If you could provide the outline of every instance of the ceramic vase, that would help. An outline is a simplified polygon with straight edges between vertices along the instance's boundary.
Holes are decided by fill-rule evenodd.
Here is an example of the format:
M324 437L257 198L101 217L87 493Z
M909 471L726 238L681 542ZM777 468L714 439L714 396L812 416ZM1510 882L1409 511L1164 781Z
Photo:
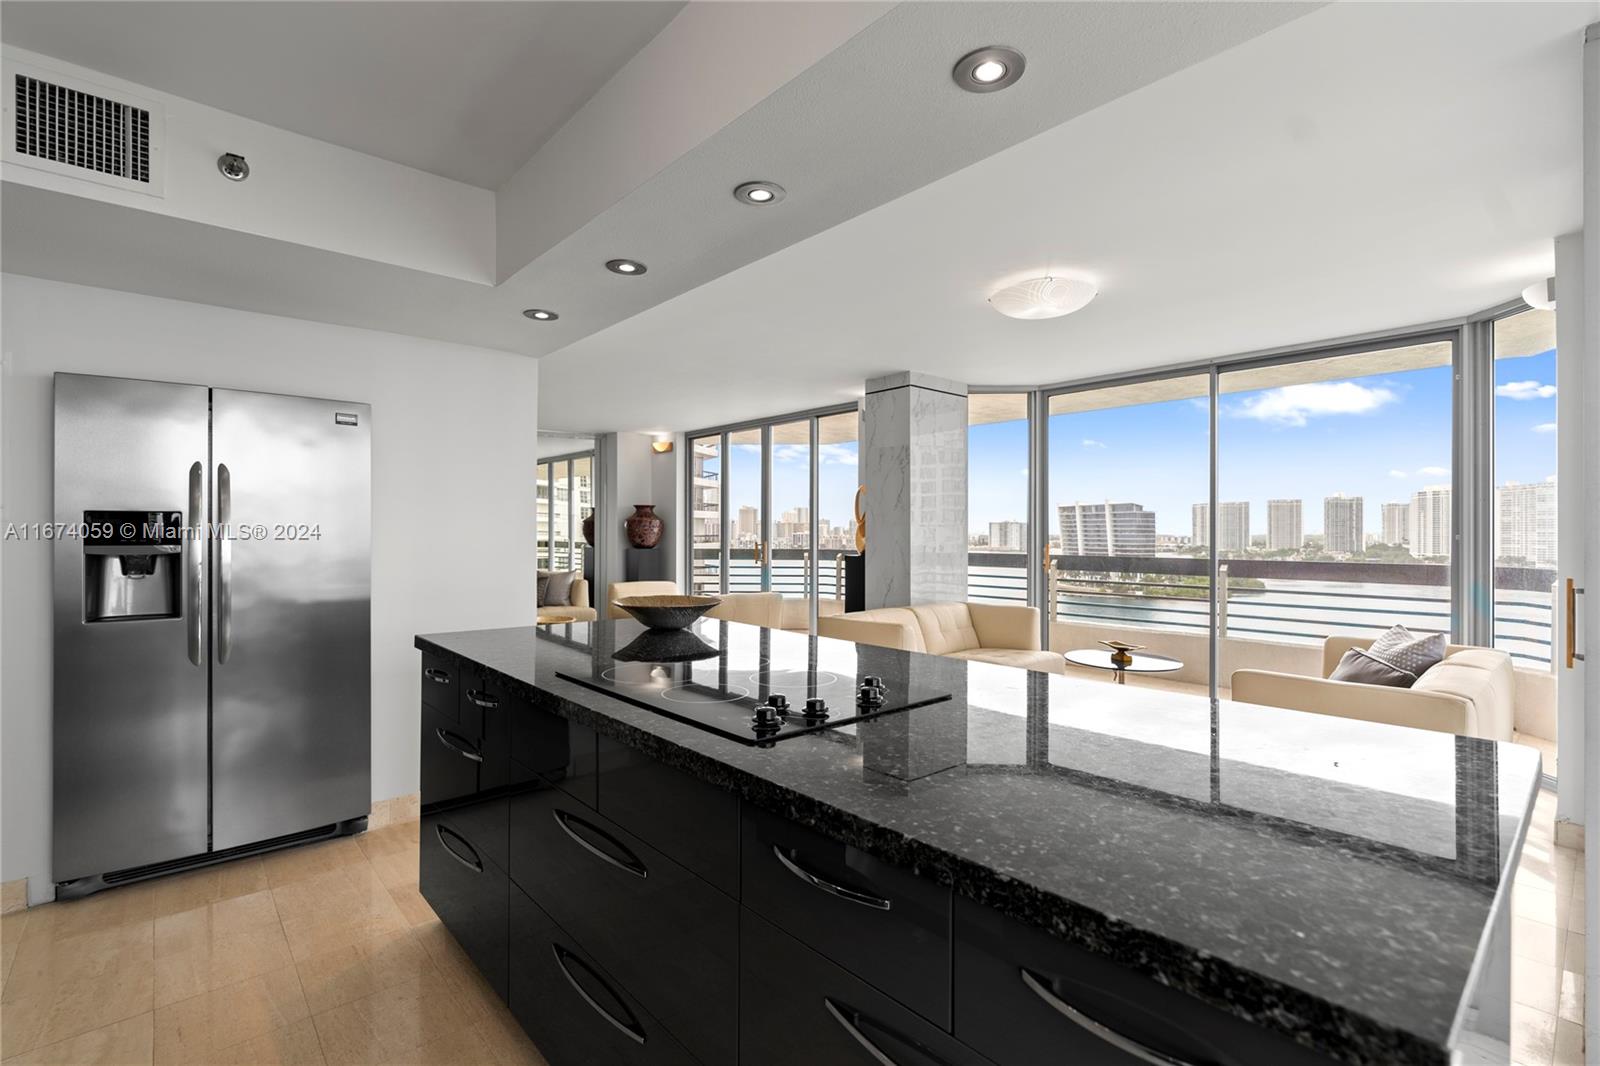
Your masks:
M654 504L636 504L634 513L627 518L625 526L629 542L633 547L644 549L654 548L659 542L664 528L663 520L654 512Z

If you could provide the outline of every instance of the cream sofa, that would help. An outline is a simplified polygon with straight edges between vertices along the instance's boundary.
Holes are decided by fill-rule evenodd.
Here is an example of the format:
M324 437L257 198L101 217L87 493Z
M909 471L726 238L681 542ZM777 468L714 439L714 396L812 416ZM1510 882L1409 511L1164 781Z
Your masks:
M1410 689L1331 680L1329 676L1348 650L1370 646L1372 640L1333 636L1324 640L1321 677L1247 669L1234 671L1230 680L1233 701L1257 704L1498 740L1512 740L1515 681L1511 658L1503 652L1478 647L1449 645L1445 659L1423 673Z
M586 579L579 577L572 582L570 589L570 605L546 605L537 607L537 620L542 623L558 620L592 621L597 618L597 610L589 604L589 584Z
M818 617L818 634L824 636L882 647L940 655L1056 673L1065 673L1064 659L1058 654L1041 650L1038 609L1030 607L957 602L878 609Z

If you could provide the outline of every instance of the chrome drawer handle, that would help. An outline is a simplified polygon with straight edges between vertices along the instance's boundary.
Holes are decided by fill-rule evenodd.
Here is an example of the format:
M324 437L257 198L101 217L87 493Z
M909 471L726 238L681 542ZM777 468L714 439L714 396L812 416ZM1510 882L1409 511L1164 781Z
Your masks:
M480 874L485 870L481 860L476 857L476 853L468 841L458 833L437 823L435 827L437 840L442 848L453 858L464 866ZM474 858L468 859L452 848L445 838L447 832L474 853Z
M838 1003L826 996L822 999L824 1007L836 1022L881 1066L899 1066L895 1061L863 1032L856 1020L866 1017L847 1005ZM909 1043L915 1044L927 1060L942 1066L944 1061L931 1053L929 1049L899 1034L894 1034Z
M424 670L424 676L431 681L441 684L449 684L451 680L449 673L439 668L428 668Z
M436 737L443 746L455 753L474 762L480 763L484 762L484 757L480 752L459 746L453 743L447 738L452 734L447 734L443 728L436 728Z
M1019 967L1021 981L1039 998L1069 1021L1106 1043L1135 1058L1152 1066L1195 1066L1187 1060L1177 1058L1156 1050L1097 1021L1060 999L1026 967Z
M468 690L466 694L470 701L481 708L490 709L498 708L499 703L498 698L484 693L472 690Z
M636 1043L643 1045L647 1042L647 1035L630 1016L628 1021L621 1020L608 1011L590 995L575 978L567 964L569 959L583 968L599 983L605 984L593 970L578 957L557 944L551 944L555 960L563 975L572 987L588 1005L606 1021Z
M648 868L620 842L599 828L560 809L556 809L551 812L556 822L563 832L581 847L605 862L642 879L648 878ZM589 831L605 839L627 857L619 858L610 854L586 840L573 829L572 822L582 826Z
M799 879L821 890L844 900L876 909L887 911L892 908L891 900L876 896L830 882L806 870L785 855L781 846L774 844L772 848L773 854L786 869Z

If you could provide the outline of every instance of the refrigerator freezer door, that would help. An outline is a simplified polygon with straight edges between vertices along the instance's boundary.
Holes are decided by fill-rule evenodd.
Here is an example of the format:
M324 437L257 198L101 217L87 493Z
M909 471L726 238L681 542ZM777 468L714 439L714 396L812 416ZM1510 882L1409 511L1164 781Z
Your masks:
M207 664L198 650L204 641L204 542L185 538L178 575L167 560L160 573L141 574L150 557L86 554L82 537L59 537L53 546L54 645L53 740L53 872L57 882L122 870L206 852L208 827ZM181 512L186 525L207 524L208 390L204 387L59 373L55 378L54 473L56 523L77 525L89 511ZM121 582L132 593L152 593L154 582L175 579L179 603L163 595L161 614L88 622L86 574L101 584Z
M216 389L212 391L213 482L217 523L226 539L213 541L212 741L214 850L223 850L366 815L370 806L370 408L363 404Z

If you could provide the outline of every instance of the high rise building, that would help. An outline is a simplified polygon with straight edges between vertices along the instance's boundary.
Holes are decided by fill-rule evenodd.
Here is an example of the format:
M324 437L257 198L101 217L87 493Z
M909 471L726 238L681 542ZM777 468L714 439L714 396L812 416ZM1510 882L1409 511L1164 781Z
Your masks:
M1267 547L1269 551L1299 551L1303 542L1303 504L1301 499L1273 499L1268 501L1268 522Z
M1209 505L1204 503L1197 503L1192 506L1192 529L1191 544L1197 547L1205 547L1210 543L1209 516Z
M1061 536L1060 553L1070 555L1153 555L1155 550L1155 512L1144 509L1139 503L1109 502L1103 503L1079 503L1058 506L1058 513Z
M1452 553L1452 495L1449 486L1431 486L1414 493L1410 506L1409 523L1409 548L1411 556L1419 558L1449 557Z
M988 547L991 551L1026 551L1026 523L1014 521L989 522Z
M759 538L759 515L756 507L748 505L740 506L737 516L735 528L736 539L741 541L748 540L753 541Z
M1326 551L1332 554L1355 554L1364 551L1364 497L1338 494L1324 499L1324 534Z
M1410 504L1402 502L1382 504L1382 543L1393 545L1408 545L1410 541Z
M1250 530L1249 503L1245 501L1221 501L1219 505L1217 529L1217 548L1219 553L1244 552L1250 547Z
M1526 560L1537 566L1555 567L1557 562L1556 485L1553 481L1527 484L1509 482L1496 489L1496 557L1505 559Z

